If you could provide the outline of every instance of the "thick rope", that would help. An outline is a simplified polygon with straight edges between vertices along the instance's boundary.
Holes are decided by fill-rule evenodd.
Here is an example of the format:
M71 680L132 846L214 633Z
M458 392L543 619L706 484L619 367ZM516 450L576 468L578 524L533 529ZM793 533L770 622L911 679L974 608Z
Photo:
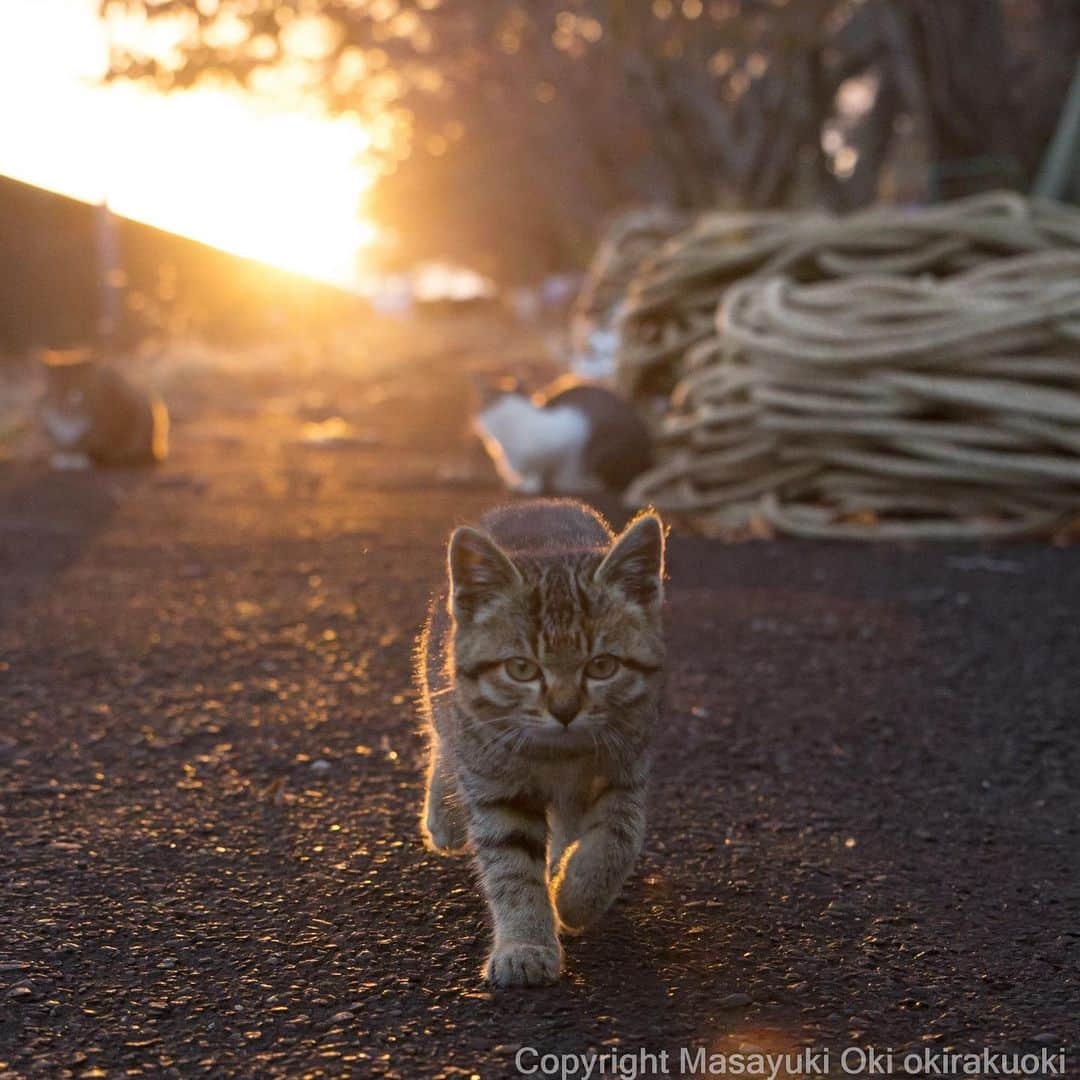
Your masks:
M620 328L619 383L655 420L662 461L628 491L628 502L686 515L708 532L724 532L758 521L793 534L855 538L965 538L1046 534L1080 514L1080 212L1043 200L997 193L920 211L877 209L840 220L817 215L706 215L641 266L628 289Z

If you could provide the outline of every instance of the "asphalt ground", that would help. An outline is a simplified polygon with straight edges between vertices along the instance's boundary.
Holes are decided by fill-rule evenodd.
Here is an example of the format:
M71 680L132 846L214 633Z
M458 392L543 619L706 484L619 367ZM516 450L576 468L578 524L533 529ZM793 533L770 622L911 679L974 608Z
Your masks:
M489 930L468 862L427 854L417 834L424 757L410 676L412 639L441 572L446 533L502 497L466 429L468 370L544 366L540 353L501 354L497 335L447 329L376 355L359 343L347 363L175 363L169 378L175 453L160 471L58 472L28 461L0 464L0 1075L61 1077L314 1076L402 1077L543 1075L538 1055L669 1053L673 1076L696 1054L830 1048L832 1076L847 1046L891 1048L896 1075L907 1055L995 1051L1065 1054L1066 1075L1080 1075L1080 664L1080 548L872 545L783 541L729 545L678 534L670 540L670 674L666 715L659 731L646 856L604 924L567 944L565 979L553 989L491 993L478 979ZM338 431L306 427L336 416L351 426Z

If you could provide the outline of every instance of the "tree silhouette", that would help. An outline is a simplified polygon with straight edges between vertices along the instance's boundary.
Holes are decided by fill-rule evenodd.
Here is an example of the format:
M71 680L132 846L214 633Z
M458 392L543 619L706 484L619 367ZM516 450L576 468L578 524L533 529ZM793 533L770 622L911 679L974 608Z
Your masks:
M149 78L171 91L211 76L262 88L282 83L368 118L383 168L373 212L397 233L399 260L443 254L504 278L532 278L554 267L580 264L606 214L627 203L660 202L683 208L714 206L767 207L814 200L849 208L872 201L905 151L904 134L916 132L931 164L921 193L957 194L988 186L1026 186L1050 137L1080 44L1080 6L1072 0L719 0L285 0L104 0L101 11L113 20L138 19L172 27L176 41L161 56L141 52L130 44L114 49L111 78Z

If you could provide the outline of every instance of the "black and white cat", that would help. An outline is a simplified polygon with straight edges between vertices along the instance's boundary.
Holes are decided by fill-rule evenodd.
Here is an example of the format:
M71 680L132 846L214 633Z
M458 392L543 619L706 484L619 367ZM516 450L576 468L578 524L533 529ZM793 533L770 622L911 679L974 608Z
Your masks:
M63 455L84 455L97 465L118 466L152 464L163 460L167 454L169 419L164 403L157 397L134 386L117 371L101 363L87 352L73 350L64 352L48 351L43 358L46 376L45 392L40 403L40 421L57 449Z
M481 405L474 418L474 427L509 490L524 494L587 494L606 490L621 491L652 464L651 436L632 406L611 390L567 376L555 382L531 398L516 389L503 389Z

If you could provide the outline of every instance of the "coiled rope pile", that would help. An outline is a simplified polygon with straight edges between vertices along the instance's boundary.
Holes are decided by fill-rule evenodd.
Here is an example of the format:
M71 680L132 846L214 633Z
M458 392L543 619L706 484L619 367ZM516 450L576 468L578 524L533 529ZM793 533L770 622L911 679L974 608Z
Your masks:
M1080 513L1080 212L1048 202L999 193L921 211L875 210L843 219L806 215L708 215L640 270L630 287L621 330L618 377L622 387L645 408L660 395L665 407L657 425L661 464L632 484L627 501L686 516L706 532L728 532L756 522L796 534L858 538L966 538L1049 533Z

